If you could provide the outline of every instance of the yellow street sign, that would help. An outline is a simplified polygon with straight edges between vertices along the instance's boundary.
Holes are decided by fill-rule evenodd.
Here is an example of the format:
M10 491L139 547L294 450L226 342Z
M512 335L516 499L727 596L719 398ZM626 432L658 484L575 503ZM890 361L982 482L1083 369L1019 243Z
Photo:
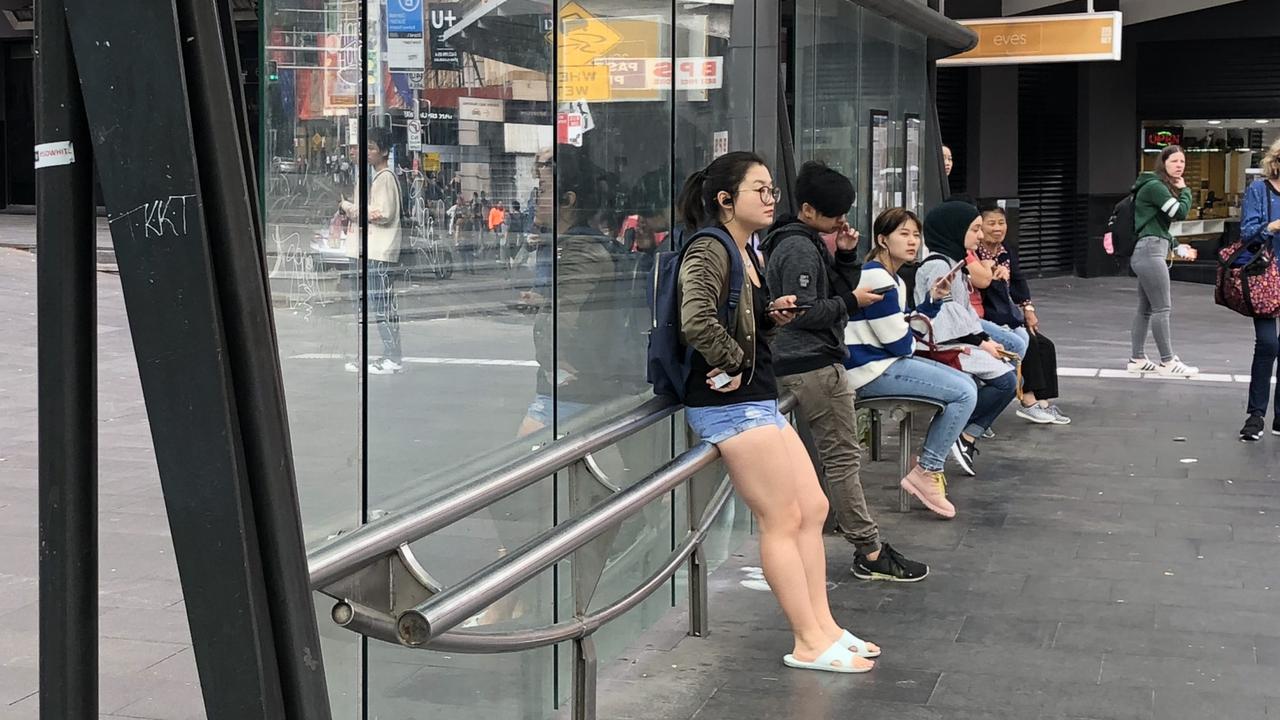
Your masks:
M559 15L560 31L559 40L560 64L573 67L590 65L596 59L606 54L623 39L621 35L604 22L597 18L576 2L569 1L561 9Z
M431 152L424 154L422 160L422 168L424 172L439 172L441 168L441 158L439 153Z
M558 68L558 85L557 102L569 102L581 100L591 102L609 101L611 92L611 80L609 67L605 65L589 65L583 66Z

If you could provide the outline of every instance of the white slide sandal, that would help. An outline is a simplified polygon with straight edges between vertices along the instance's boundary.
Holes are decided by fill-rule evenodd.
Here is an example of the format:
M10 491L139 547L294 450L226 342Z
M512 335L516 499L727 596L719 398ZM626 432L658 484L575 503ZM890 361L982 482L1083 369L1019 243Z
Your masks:
M871 651L867 642L859 638L845 629L839 643L864 659L871 659L879 657L882 654L880 650Z
M869 672L872 668L859 669L853 666L854 654L840 643L836 642L817 658L810 662L800 661L791 654L785 655L783 659L784 664L792 668L851 674L857 674Z

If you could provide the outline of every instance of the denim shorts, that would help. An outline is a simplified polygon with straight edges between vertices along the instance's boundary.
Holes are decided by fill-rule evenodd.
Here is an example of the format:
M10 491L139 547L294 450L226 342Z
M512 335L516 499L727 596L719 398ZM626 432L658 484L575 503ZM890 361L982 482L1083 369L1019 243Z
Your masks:
M688 424L701 439L713 444L717 444L753 428L771 425L783 428L789 424L787 419L779 412L777 400L746 402L724 406L696 407L686 408L685 413Z
M527 417L544 426L549 426L552 422L552 407L558 404L553 401L551 396L539 393L527 409ZM590 404L561 400L558 402L559 420L564 423L592 408Z

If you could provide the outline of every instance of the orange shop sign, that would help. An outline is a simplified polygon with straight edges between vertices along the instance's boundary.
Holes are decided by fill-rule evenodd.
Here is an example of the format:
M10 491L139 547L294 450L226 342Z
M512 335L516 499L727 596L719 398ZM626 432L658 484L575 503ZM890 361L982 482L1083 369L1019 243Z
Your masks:
M976 48L937 62L941 66L989 65L1092 61L1117 61L1121 59L1122 14L1118 12L1095 12L1062 15L963 20L959 22L977 33L979 39Z

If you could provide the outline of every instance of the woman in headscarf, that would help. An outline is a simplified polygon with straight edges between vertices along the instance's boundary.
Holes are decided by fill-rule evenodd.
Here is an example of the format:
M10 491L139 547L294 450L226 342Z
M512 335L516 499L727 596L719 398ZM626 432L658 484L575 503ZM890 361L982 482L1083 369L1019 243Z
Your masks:
M934 342L942 349L958 348L963 351L959 358L961 369L973 377L979 385L976 406L967 426L952 448L952 456L967 475L975 475L976 442L991 426L1017 393L1016 373L1004 359L1005 349L984 331L980 319L968 299L972 290L968 278L960 269L970 252L978 247L982 237L982 217L975 206L955 200L946 202L929 212L924 221L925 241L932 254L923 261L916 274L915 299L917 305L924 303L935 284L952 276L950 299L945 302L932 323Z

